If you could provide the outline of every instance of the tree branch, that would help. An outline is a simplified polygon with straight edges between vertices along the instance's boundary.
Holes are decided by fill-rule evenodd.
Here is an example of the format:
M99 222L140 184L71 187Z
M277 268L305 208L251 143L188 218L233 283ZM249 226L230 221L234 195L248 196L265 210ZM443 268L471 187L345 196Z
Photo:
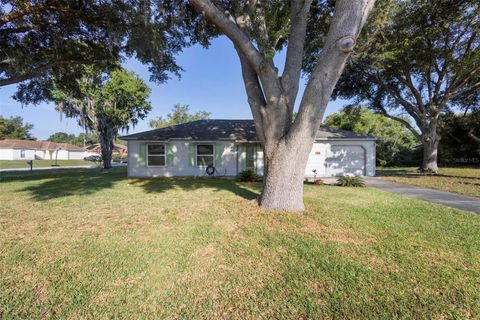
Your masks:
M423 126L424 122L422 118L422 113L415 110L415 106L404 98L402 96L401 92L397 91L399 90L393 86L387 84L386 82L379 79L375 76L364 72L360 69L358 69L358 72L362 73L366 78L369 81L374 83L382 88L387 91L389 95L401 105L402 105L412 118L414 119L418 126Z
M67 8L57 7L56 6L41 4L43 5L39 5L31 6L29 5L23 9L15 10L4 16L0 17L0 27L8 23L21 18L28 15L43 12L41 11L60 12L74 12L78 13L82 11L72 10Z
M284 69L281 79L283 87L286 93L287 99L291 114L293 114L293 109L298 91L302 65L306 32L307 24L307 16L311 6L312 0L293 0L291 6L291 23L290 34L288 38L288 45Z
M54 61L38 67L27 72L22 74L12 76L8 78L0 79L0 87L17 83L33 78L40 75L44 72L48 71L48 70L57 66L66 65L71 65L92 64L97 63L100 61L90 60L57 60L59 61Z
M253 45L250 40L245 34L234 22L229 19L209 0L189 0L190 4L195 7L196 10L203 15L228 37L233 43L242 53L256 72L259 73L263 58L258 50Z
M294 135L300 133L304 133L310 135L313 139L319 126L332 92L343 70L347 60L354 48L357 38L373 7L375 0L359 0L355 1L345 0L336 1L334 15L326 39L324 47L318 59L304 93L299 112L290 131Z
M421 141L421 134L416 131L415 129L409 122L402 118L395 116L391 115L387 112L383 106L379 106L379 113L384 116L391 119L396 121L402 124L410 131L411 131L414 136L420 141Z
M416 100L417 104L421 110L424 110L424 105L422 97L420 93L415 86L413 82L411 74L409 70L407 68L405 71L404 69L405 79L404 84L409 88Z
M257 134L262 144L265 140L264 126L263 126L266 102L259 80L257 75L246 59L236 47L241 64L242 75L247 95L250 108L253 116Z

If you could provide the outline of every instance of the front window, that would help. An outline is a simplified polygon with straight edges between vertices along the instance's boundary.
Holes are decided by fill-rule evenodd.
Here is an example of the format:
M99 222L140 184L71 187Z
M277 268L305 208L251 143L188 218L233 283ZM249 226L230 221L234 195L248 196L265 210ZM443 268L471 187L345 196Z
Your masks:
M166 161L165 152L165 145L163 144L148 144L147 147L147 165L150 166L165 166Z
M197 166L205 166L214 165L214 145L212 144L198 144L196 147L197 153L196 158L197 156Z
M20 156L23 160L25 157L25 150L21 150L20 152Z

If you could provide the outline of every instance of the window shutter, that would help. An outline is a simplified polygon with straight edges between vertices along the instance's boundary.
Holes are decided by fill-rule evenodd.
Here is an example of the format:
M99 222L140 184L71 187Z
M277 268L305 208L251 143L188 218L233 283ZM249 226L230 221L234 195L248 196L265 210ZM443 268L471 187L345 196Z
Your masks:
M195 144L193 143L189 143L188 147L189 155L189 160L190 166L194 167L195 165Z
M173 149L173 145L171 143L167 143L169 144L166 144L166 166L173 166L174 156Z
M139 166L144 167L146 166L146 144L144 143L140 143L139 146L138 163Z
M215 167L221 167L222 165L222 160L223 148L222 144L218 143L216 143L215 146Z

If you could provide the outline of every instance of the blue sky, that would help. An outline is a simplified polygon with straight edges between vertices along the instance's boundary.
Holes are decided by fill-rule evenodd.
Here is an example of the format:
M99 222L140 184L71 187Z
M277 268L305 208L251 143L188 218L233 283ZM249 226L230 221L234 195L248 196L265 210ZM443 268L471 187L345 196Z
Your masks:
M252 119L244 89L239 62L234 50L228 39L222 37L213 41L211 47L206 50L198 46L185 49L178 57L178 62L185 70L182 74L181 79L173 78L164 84L160 85L149 81L148 67L133 59L125 60L124 67L129 70L133 71L146 81L152 90L150 98L153 108L145 120L141 121L131 132L132 133L150 129L148 125L149 119L169 113L175 103L188 104L192 112L203 110L210 112L213 119ZM52 134L59 131L77 134L82 131L75 119L67 119L54 110L54 105L45 103L35 106L22 106L11 98L16 89L14 85L0 88L0 115L5 117L22 116L25 121L34 125L33 134L39 139L46 139ZM329 103L326 114L332 114L348 102L346 101L336 100ZM280 53L276 58L276 63L279 67L283 65L284 54ZM302 81L301 91L306 81Z

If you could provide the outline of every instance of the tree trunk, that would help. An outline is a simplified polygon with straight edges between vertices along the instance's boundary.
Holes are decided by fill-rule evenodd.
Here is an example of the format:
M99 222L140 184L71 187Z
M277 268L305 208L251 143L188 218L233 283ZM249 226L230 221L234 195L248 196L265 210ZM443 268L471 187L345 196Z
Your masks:
M420 168L422 172L438 173L438 167L437 163L438 153L438 147L440 138L435 130L422 134L423 154L423 158L421 168Z
M262 144L264 152L264 186L259 202L262 208L290 211L304 211L303 186L304 172L314 139L328 102L348 58L356 44L356 40L374 4L375 0L339 0L335 2L335 12L315 67L310 76L301 101L297 117L293 121L293 112L298 91L304 53L308 15L311 9L312 0L300 1L292 1L290 11L290 31L287 42L287 53L283 71L280 76L272 55L276 50L276 45L270 46L281 38L270 39L269 31L266 27L268 19L264 4L245 5L242 19L237 19L211 0L188 0L197 10L231 40L240 58L242 73L249 104L251 108L257 135ZM256 13L251 32L244 21L251 21L250 13Z
M114 147L114 141L116 137L117 133L114 129L110 128L107 124L103 124L102 121L99 121L98 134L99 141L101 149L101 156L104 169L111 169L112 167L111 163L112 159L112 155Z
M303 194L304 173L310 150L313 144L313 138L310 143L299 139L293 139L287 143L283 139L274 148L264 147L264 173L263 188L259 203L262 208L286 211L304 211Z

